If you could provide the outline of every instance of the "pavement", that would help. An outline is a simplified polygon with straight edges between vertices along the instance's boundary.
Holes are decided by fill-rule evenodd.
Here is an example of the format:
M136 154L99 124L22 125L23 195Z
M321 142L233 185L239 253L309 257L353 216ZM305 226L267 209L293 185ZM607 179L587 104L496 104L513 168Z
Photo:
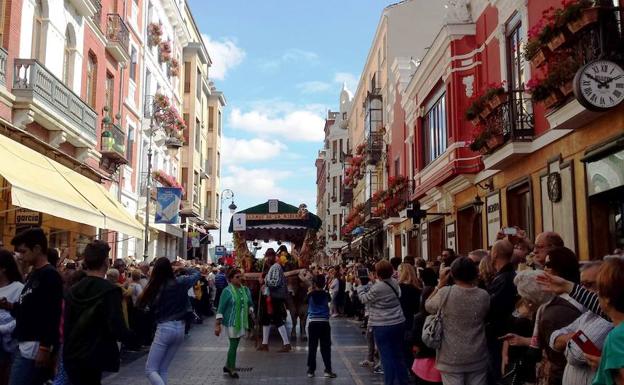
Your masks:
M240 379L232 379L222 373L222 369L225 362L228 344L226 335L217 338L214 334L214 318L210 318L200 325L195 325L174 359L169 370L168 385L237 384L272 384L309 385L313 384L344 385L350 384L361 385L383 385L383 375L372 374L371 369L359 367L359 362L366 357L367 348L366 341L358 322L352 319L337 318L331 320L332 334L332 366L338 378L328 379L323 377L323 365L319 350L317 354L317 366L316 377L307 379L307 342L300 340L291 342L294 350L289 353L277 353L282 344L276 330L272 329L269 352L256 352L254 339L242 339L238 352L237 363ZM108 374L103 381L103 385L150 385L144 374L146 354L125 355L120 373Z

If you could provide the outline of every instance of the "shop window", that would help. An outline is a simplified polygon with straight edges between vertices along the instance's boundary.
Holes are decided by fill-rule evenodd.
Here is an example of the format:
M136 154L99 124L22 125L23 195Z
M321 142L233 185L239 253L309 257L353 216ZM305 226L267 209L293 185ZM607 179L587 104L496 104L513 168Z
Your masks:
M529 181L525 181L510 187L508 187L506 195L507 197L507 222L509 226L517 226L520 228L525 230L529 239L534 239L533 226L533 207L532 200L531 185Z
M426 166L443 154L447 147L447 129L446 106L445 94L442 94L433 104L429 109L424 118L423 127L424 162Z

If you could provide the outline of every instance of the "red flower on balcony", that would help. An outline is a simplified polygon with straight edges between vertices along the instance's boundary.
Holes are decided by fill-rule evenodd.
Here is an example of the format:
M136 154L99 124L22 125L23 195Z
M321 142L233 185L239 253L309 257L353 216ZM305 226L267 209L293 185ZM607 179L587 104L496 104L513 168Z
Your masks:
M172 176L161 170L157 170L152 173L152 177L157 181L167 187L179 188L180 189L184 191L183 187L177 180L174 176Z
M161 42L163 31L162 24L160 23L150 23L148 26L147 30L148 36L148 45L153 47L159 45Z
M366 147L366 143L360 143L356 148L356 154L359 155L363 155L365 153Z
M177 77L179 76L180 68L180 64L178 60L174 58L170 60L172 61L171 62L169 68L169 72L170 76Z
M167 41L164 41L160 42L159 47L159 58L161 62L166 63L170 62L172 59L172 47L171 43L168 39Z
M186 124L175 107L171 103L167 96L160 94L156 94L154 98L154 119L167 133L171 137L184 141L184 137L183 133L186 128Z

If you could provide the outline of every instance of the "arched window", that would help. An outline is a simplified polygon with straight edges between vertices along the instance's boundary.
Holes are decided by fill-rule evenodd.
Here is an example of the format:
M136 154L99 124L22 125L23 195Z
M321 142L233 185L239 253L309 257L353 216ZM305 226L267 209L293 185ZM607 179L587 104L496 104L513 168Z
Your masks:
M95 97L96 99L97 79L97 59L93 53L89 51L87 63L86 82L86 101L88 105L95 109L96 104Z
M36 59L43 63L44 62L45 42L45 37L44 20L46 17L46 13L47 9L43 7L45 5L42 0L35 0L35 7L33 17L33 24L32 39L31 54L32 58Z
M73 82L74 71L75 51L76 51L74 34L71 24L66 27L64 47L63 62L63 81L67 87L72 88Z

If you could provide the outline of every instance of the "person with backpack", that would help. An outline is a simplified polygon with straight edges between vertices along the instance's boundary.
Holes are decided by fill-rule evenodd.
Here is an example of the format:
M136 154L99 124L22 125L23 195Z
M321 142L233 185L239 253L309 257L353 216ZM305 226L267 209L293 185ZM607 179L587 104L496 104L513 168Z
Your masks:
M167 382L168 368L184 339L185 321L190 305L188 294L189 289L193 287L200 277L200 272L195 269L185 269L181 266L176 268L181 274L176 276L171 263L167 257L160 257L155 262L149 282L139 298L138 303L139 308L148 308L153 312L157 325L155 336L149 352L145 368L146 375L152 385L165 385Z
M48 248L47 238L42 228L32 228L17 235L11 242L25 264L32 268L25 284L17 301L10 304L6 298L0 299L0 308L8 310L15 319L16 323L14 334L18 343L18 350L11 369L10 385L42 385L52 378L55 365L55 357L57 353L60 341L60 324L62 308L63 290L63 283L60 275L56 269L49 264L47 252Z
M108 256L111 247L105 242L97 240L86 245L84 252L84 264L87 276L73 286L67 295L65 305L63 360L63 364L72 385L100 385L103 372L118 372L120 364L120 354L117 341L127 341L131 339L131 332L127 329L122 312L122 295L121 288L104 278L109 267Z

